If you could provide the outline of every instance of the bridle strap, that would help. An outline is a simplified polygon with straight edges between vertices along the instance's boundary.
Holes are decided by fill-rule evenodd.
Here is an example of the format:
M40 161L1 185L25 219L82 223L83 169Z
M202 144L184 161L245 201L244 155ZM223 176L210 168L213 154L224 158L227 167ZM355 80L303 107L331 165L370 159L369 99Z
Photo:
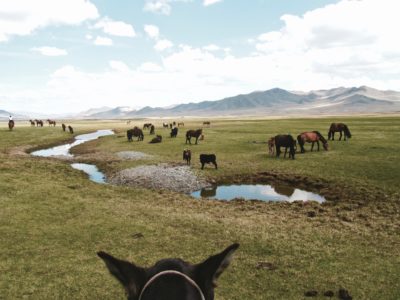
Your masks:
M195 281L185 274L175 270L167 270L158 273L149 279L146 283L141 291L140 295L138 299L141 300L143 294L150 284L152 284L155 280L164 275L171 275L171 274L180 276L187 280L192 286L196 288L201 298L201 300L205 300L205 297L202 291L198 285Z

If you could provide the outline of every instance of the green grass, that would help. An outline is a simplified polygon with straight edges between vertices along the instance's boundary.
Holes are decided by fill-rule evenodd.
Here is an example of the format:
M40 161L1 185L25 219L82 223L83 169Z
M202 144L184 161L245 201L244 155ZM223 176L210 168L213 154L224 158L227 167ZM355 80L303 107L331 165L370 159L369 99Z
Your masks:
M324 182L324 189L331 189L340 198L325 205L320 204L198 201L179 193L94 184L83 173L73 169L64 161L20 155L20 151L67 141L72 137L58 128L32 128L18 124L12 133L0 122L0 299L30 298L35 299L124 299L123 289L108 273L103 263L95 254L99 249L148 267L161 258L178 257L196 263L234 242L241 244L230 267L221 277L215 299L302 299L305 291L315 289L321 296L324 291L346 288L355 299L398 299L400 295L400 259L398 253L400 242L400 207L398 193L400 162L399 157L400 117L355 117L334 119L348 124L354 137L348 142L330 142L331 150L296 155L296 161L268 157L266 144L252 143L265 141L278 133L290 133L295 136L302 131L319 130L325 136L332 118L271 120L211 120L211 128L204 128L205 140L191 147L193 154L193 169L198 173L218 181L234 178L249 180L261 172L271 172L286 179L293 176L312 182ZM184 130L199 128L201 121L185 121L185 128L180 128L177 139L167 138L169 130L155 129L165 137L162 144L147 144L150 139L146 131L144 142L126 142L125 132L128 127L123 121L76 122L72 124L77 134L103 128L113 128L118 134L78 146L74 151L85 161L93 161L108 174L132 166L162 162L181 163L181 155L184 148ZM141 151L155 155L154 159L136 162L122 161L113 156L116 151ZM201 171L197 156L201 153L217 153L219 170L209 167ZM277 266L276 270L256 269L257 262L269 262ZM306 217L309 211L316 211L316 218ZM132 239L134 233L142 233L144 238Z

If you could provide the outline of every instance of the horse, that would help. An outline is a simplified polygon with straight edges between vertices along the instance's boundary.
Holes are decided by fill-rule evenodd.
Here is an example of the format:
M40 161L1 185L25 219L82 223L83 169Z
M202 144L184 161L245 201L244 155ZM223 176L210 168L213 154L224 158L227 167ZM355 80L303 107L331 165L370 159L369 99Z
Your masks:
M332 139L333 141L335 132L339 132L340 134L339 141L341 140L342 136L342 130L344 133L344 139L346 142L346 138L351 138L351 134L346 124L342 123L332 123L330 126L328 133L328 140Z
M8 127L10 131L13 130L13 129L15 125L15 124L14 120L9 120L8 125Z
M39 124L42 128L43 126L43 121L41 120L35 120L36 122L36 126L39 127Z
M97 252L97 254L104 262L109 271L122 285L125 289L128 300L148 300L152 299L163 300L214 300L214 289L217 285L217 280L229 265L234 253L240 245L236 243L231 245L221 252L208 258L201 263L197 264L191 264L181 259L163 259L159 261L151 267L147 268L141 267L127 261L118 259L103 251Z
M177 137L178 132L178 128L176 127L172 129L170 133L171 138L173 138Z
M132 137L138 137L138 140L136 141L143 141L144 137L143 131L139 128L136 126L132 129L127 130L127 137L129 142L133 141L132 140Z
M203 121L203 126L208 125L206 126L210 127L210 122L209 121L205 121L204 123Z
M153 135L155 134L155 129L154 125L151 125L150 128L150 133L148 134Z
M275 151L274 152L275 148L275 139L276 138L272 137L268 140L267 144L268 142L268 147L269 155L272 156L274 155Z
M63 122L62 124L62 128L65 133L66 130L66 126Z
M204 165L207 164L212 163L215 167L215 169L219 169L218 168L216 160L216 155L214 154L200 154L200 162L202 166L201 165L201 169L204 169Z
M68 128L70 134L73 134L74 132L73 128L69 125Z
M48 119L47 120L48 124L49 122L49 126L53 125L55 128L56 124L56 121Z
M189 144L191 144L191 138L194 137L196 138L196 140L195 144L199 143L198 142L198 138L199 140L200 135L202 135L202 129L199 129L195 130L188 130L186 133L186 145L189 140Z
M161 135L157 135L156 137L152 139L149 143L161 143L162 141L162 137Z
M178 122L178 127L182 126L183 128L184 126L184 122Z
M289 147L289 158L295 159L296 146L296 142L292 136L290 135L278 135L274 137L274 141L276 150L276 157L279 157L281 153L280 147L286 147L285 152L284 159L286 156L287 150Z
M29 120L31 126L35 126L35 121L31 120Z
M328 144L326 139L317 131L314 131L310 132L304 132L299 135L298 135L297 139L299 144L301 148L301 153L305 152L304 146L305 142L312 143L311 150L312 152L313 150L314 144L317 143L318 148L318 152L320 148L319 142L320 140L322 141L324 150L328 151Z
M190 165L191 161L191 150L187 149L184 149L183 152L183 160L185 160L187 165Z
M152 125L151 123L145 123L143 126L143 130L146 129L150 129Z
M163 128L168 128L169 126L169 124L164 122L163 124Z

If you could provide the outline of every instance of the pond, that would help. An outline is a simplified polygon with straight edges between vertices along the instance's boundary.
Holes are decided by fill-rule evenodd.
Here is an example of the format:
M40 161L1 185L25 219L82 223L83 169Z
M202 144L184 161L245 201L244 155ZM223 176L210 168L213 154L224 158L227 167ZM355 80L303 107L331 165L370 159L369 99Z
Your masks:
M196 198L210 198L220 200L226 200L228 201L237 198L243 198L247 200L276 201L285 201L289 202L298 201L316 201L320 203L326 201L325 197L314 193L292 187L288 185L278 185L248 184L242 185L221 185L207 188L191 193L192 196Z
M57 146L47 149L40 150L30 153L35 156L48 157L55 157L60 156L69 157L73 157L73 154L70 153L70 149L73 147L89 141L94 140L100 137L105 136L112 135L115 133L111 130L99 130L92 133L79 135L75 137L74 142L62 145ZM80 170L84 172L89 175L89 179L97 183L105 183L105 175L101 172L100 172L96 166L91 164L78 163L74 163L70 166L75 169Z

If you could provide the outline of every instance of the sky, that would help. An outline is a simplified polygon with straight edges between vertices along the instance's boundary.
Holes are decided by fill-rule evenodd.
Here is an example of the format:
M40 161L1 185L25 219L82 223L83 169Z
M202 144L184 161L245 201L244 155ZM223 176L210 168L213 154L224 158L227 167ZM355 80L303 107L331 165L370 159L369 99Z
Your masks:
M241 0L34 0L0 0L0 109L11 111L60 114L81 112L90 108L126 106L138 109L145 106L162 107L183 103L222 99L226 97L279 87L284 89L301 91L366 85L379 89L400 90L400 58L399 19L400 4L399 0Z

